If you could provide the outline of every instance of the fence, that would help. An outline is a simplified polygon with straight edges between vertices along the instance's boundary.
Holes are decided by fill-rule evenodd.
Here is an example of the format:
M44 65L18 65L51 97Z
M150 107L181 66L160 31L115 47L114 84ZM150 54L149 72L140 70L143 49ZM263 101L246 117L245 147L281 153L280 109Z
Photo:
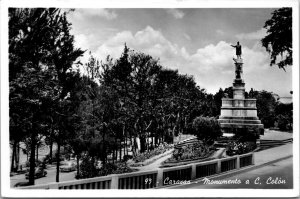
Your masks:
M238 155L231 157L196 163L186 165L167 168L158 169L149 171L144 171L129 173L115 175L111 175L103 177L98 177L80 180L70 181L40 185L30 186L26 187L22 187L19 189L145 189L156 188L170 185L192 180L217 174L252 165L254 164L254 152L245 154L241 155Z

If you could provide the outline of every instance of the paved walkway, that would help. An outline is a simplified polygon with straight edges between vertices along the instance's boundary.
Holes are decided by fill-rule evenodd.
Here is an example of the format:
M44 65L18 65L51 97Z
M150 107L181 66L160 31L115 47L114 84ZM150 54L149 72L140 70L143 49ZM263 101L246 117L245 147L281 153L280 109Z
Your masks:
M163 157L148 165L141 167L137 168L141 171L152 170L156 169L160 167L162 162L163 162L172 156L172 151L171 153Z
M293 138L293 133L289 132L274 130L265 129L264 135L262 135L261 134L260 139L267 140L283 140L291 138Z
M266 150L258 151L260 152L255 152L255 165L265 164L265 163L279 159L292 155L293 155L293 144L291 143L290 143L277 147L271 148Z

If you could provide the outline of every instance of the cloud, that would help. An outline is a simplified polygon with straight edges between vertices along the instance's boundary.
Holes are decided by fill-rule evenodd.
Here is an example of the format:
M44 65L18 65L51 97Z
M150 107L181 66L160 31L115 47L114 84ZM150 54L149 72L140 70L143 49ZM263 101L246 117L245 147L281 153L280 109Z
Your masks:
M220 35L224 35L225 33L223 30L219 29L218 30L217 28L216 33Z
M114 57L119 57L124 47L125 42L131 48L135 50L150 54L154 57L158 57L171 58L177 54L181 51L176 44L173 44L165 38L161 32L156 30L149 26L148 25L145 29L138 31L134 34L129 31L123 31L116 34L112 37L108 39L105 43L98 47L95 53L102 58L106 57L108 54Z
M184 33L183 35L186 39L190 41L191 39L191 38L188 34Z
M261 29L254 32L249 33L245 33L237 34L236 37L241 40L254 40L261 39L266 36L267 32L266 34L266 29L262 28Z
M179 19L183 18L185 14L185 13L180 10L176 9L166 9L167 13L172 15L174 18Z
M110 20L117 18L118 15L117 14L114 10L110 9L100 8L96 8L98 9L76 9L75 12L74 12L70 14L71 16L77 19L84 19L84 17L99 17L104 18Z
M213 93L217 92L221 86L223 88L231 86L234 78L234 63L232 59L235 55L235 49L231 47L229 42L225 41L220 41L215 44L210 44L199 48L194 52L190 52L184 47L172 42L165 37L161 31L153 29L150 25L134 33L130 31L122 31L114 34L100 45L98 47L94 54L101 60L105 60L106 56L109 55L113 58L119 58L124 48L125 42L130 49L148 54L155 58L159 58L162 66L172 69L176 69L182 74L193 75L198 85L202 88L206 88L208 92ZM281 86L291 88L289 80L279 81L275 79L281 79L282 71L269 67L269 54L258 44L251 47L243 46L243 52L242 56L244 61L244 77L247 91L252 87L259 91L263 89L276 92L280 86L278 82L283 82ZM84 37L78 38L79 42L85 42ZM270 80L274 81L275 83L270 83Z

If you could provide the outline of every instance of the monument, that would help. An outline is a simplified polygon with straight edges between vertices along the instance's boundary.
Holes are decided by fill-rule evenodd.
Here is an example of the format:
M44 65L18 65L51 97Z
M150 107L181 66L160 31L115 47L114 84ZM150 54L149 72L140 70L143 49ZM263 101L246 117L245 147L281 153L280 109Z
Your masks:
M239 134L240 135L247 132L251 132L257 134L264 134L264 127L263 125L257 116L256 99L245 98L245 84L243 78L243 60L241 56L242 52L241 46L238 41L236 46L230 45L235 48L236 48L236 52L237 58L233 58L235 66L235 78L233 84L233 98L227 98L229 97L222 98L222 102L221 113L218 120L220 124L222 132L225 133Z

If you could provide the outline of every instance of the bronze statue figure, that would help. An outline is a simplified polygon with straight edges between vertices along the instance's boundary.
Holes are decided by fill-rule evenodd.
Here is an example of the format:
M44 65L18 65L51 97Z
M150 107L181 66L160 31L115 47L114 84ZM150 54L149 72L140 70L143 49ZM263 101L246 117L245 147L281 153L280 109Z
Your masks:
M235 48L236 48L236 54L238 59L241 59L242 49L240 43L239 45L239 41L238 40L237 45L230 45Z

